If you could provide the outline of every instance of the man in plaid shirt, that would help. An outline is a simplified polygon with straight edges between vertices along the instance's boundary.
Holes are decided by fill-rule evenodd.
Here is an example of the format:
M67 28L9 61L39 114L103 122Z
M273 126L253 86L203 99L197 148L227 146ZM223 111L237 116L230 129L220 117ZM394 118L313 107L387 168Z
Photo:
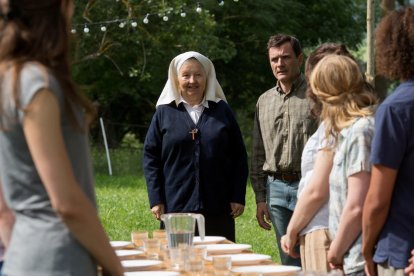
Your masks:
M296 198L300 175L301 156L303 148L308 139L317 130L317 120L312 117L310 110L312 106L310 101L306 96L306 81L300 70L304 57L299 41L294 37L282 34L278 34L270 37L267 45L270 64L274 75L277 81L276 86L268 90L259 97L256 107L253 136L253 145L251 165L251 182L256 195L257 211L256 215L259 225L266 230L272 229L268 221L272 222L275 232L282 264L300 266L300 259L294 259L283 253L280 247L280 239L285 233L296 203Z

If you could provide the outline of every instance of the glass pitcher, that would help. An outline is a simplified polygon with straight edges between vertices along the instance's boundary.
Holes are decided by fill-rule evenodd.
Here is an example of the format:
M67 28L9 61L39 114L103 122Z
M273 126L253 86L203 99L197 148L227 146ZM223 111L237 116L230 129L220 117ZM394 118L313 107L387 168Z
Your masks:
M161 220L164 222L167 235L168 244L169 248L177 247L181 244L185 244L189 246L193 246L193 241L195 229L195 222L197 221L199 235L201 240L204 240L205 232L205 223L204 216L200 214L190 213L170 213L161 215Z

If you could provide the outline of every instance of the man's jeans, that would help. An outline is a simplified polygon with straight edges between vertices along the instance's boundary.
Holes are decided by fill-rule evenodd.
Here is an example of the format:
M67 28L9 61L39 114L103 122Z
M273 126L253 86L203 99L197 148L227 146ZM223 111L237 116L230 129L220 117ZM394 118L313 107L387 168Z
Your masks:
M276 238L282 265L290 265L299 266L301 265L300 258L295 259L285 254L281 248L280 240L282 236L286 234L286 230L296 204L299 181L289 183L269 176L267 183L266 203L270 213L272 223L276 234ZM299 254L299 246L296 249Z

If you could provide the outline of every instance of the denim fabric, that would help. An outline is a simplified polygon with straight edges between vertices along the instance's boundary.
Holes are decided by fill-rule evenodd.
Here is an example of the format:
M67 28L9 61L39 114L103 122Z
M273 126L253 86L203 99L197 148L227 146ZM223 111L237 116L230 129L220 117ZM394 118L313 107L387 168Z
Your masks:
M275 179L272 177L268 177L266 193L266 200L273 226L275 231L279 254L283 265L290 265L301 266L300 258L296 259L288 256L281 249L280 240L283 235L286 234L286 230L296 204L297 198L297 193L299 181L289 183L281 180ZM299 252L299 246L296 251Z

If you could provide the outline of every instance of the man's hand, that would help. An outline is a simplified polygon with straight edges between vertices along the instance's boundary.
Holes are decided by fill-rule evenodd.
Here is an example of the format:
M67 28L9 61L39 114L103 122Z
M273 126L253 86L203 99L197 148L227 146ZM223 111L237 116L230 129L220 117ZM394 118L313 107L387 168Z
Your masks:
M154 217L158 220L160 220L162 214L164 214L165 210L164 204L160 204L153 206L151 209L151 211Z
M257 202L257 207L256 216L259 226L266 230L270 230L271 228L270 219L270 215L267 206L265 202L259 202L258 204Z

